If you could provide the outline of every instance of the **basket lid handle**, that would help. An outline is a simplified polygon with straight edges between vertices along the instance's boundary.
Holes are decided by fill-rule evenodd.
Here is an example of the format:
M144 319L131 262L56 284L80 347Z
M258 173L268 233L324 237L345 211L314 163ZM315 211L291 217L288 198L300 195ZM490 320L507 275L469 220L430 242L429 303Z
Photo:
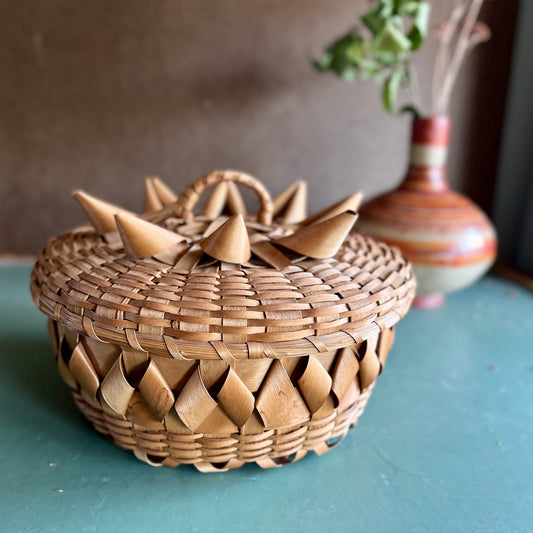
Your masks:
M181 215L185 221L190 222L194 218L193 211L203 191L210 186L223 182L233 182L247 186L256 193L260 201L260 208L257 217L259 223L271 226L273 214L273 205L271 197L267 190L257 179L250 175L245 173L233 170L216 170L198 179L183 192L179 197L177 203L181 210Z

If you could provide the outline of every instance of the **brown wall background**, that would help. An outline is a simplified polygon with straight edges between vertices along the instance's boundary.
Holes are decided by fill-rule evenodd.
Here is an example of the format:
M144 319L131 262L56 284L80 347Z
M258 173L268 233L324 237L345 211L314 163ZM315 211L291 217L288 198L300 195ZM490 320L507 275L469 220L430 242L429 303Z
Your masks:
M378 90L371 82L351 84L315 72L309 64L333 38L353 26L357 15L367 7L365 0L280 0L112 1L22 0L0 3L0 191L0 251L37 252L53 236L85 221L69 192L78 187L130 209L140 210L144 175L158 174L179 192L200 175L216 168L237 168L258 176L275 194L299 177L309 180L311 211L317 210L360 188L370 197L398 183L406 163L409 118L391 118L381 110ZM454 129L449 170L452 185L474 197L487 211L491 209L517 1L488 1L481 17L493 27L494 39L477 49L466 64L455 93L452 111ZM419 57L421 84L427 85L434 46L430 43ZM449 2L434 2L433 20L442 21L448 10Z

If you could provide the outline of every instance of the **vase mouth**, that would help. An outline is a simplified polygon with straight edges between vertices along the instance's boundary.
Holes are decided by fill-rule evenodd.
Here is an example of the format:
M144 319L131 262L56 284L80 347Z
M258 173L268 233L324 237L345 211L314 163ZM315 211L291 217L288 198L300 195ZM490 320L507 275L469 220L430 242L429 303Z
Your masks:
M434 115L425 117L417 117L413 120L411 142L417 144L439 146L444 148L448 148L451 128L451 118L447 115Z
M450 121L451 119L450 115L448 114L427 114L422 115L414 116L414 120L422 120L420 121L429 120L446 120Z

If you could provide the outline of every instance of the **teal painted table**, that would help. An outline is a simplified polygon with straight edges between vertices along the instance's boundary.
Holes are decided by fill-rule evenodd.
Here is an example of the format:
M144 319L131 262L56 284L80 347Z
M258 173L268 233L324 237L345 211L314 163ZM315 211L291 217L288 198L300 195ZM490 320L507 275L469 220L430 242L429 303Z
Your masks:
M111 444L94 431L74 407L67 389L58 376L46 332L45 319L32 304L28 289L30 266L0 266L1 319L0 324L0 452L0 530L12 532L165 531L353 531L378 532L427 531L510 532L533 531L533 294L497 278L488 278L463 293L450 297L445 308L430 312L413 310L398 327L396 343L363 417L338 448L321 457L311 454L294 465L265 471L252 464L228 473L205 475L185 465L177 469L149 467Z

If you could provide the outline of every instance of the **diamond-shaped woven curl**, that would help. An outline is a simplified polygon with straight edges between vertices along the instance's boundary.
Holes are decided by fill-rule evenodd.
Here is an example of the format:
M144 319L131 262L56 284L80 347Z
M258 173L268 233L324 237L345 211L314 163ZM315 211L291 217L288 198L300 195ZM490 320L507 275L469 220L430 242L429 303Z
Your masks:
M312 449L320 455L338 443L361 415L392 344L396 322L408 311L416 287L410 266L395 249L349 231L356 217L353 212L340 212L343 202L308 219L296 217L285 192L272 202L266 190L250 176L224 170L205 176L177 198L161 181L148 181L147 212L137 217L117 207L83 194L79 199L95 228L80 228L49 242L38 259L32 275L32 295L39 308L50 317L49 328L60 374L71 389L77 405L99 432L150 465L194 464L200 471L222 471L253 461L265 468L297 461ZM260 196L261 210L256 217L243 212L243 203L233 187L236 182L250 186ZM191 214L202 191L211 184L218 184L202 215ZM292 187L292 201L298 201L298 189ZM222 214L229 206L230 218Z

